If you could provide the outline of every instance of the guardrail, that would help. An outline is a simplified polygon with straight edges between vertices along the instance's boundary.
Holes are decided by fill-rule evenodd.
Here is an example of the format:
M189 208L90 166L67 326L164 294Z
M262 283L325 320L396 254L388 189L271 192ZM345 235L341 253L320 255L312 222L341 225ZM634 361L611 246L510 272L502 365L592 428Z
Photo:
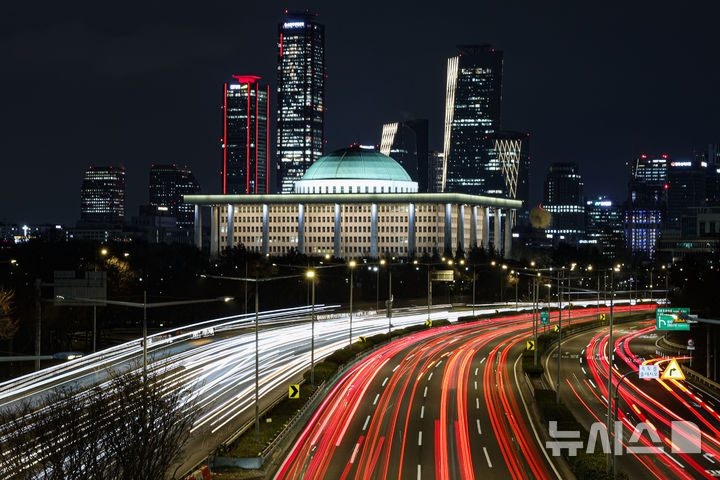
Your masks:
M719 392L720 392L720 384L710 379L687 367L683 365L683 370L685 374L686 378L690 379L692 382L700 384L704 386L712 388Z

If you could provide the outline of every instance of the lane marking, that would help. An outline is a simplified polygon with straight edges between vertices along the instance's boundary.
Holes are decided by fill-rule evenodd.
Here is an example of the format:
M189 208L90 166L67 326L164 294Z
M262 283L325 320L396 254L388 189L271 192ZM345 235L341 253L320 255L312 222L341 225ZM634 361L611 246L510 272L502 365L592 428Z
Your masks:
M421 408L420 418L423 419L424 417L424 404Z
M428 387L426 386L425 385L424 392L423 396L426 397L427 397Z
M477 367L476 366L475 373L476 377L478 374L478 372L479 368Z
M357 454L360 446L360 442L357 442L354 449L349 463L351 464L354 463Z
M430 373L427 378L428 381L430 381L434 372L430 372Z
M597 387L592 380L593 379L588 379L588 380L591 384L593 387L593 388L597 389Z
M418 464L417 469L417 480L421 480L421 466L422 465Z
M489 468L492 468L492 463L491 461L487 450L486 447L483 447L483 449L488 465Z
M378 401L380 396L379 394L380 393L376 394L376 396L374 400L373 405L376 405Z
M363 427L363 431L366 430L369 424L371 417L372 416L368 415L365 422Z
M389 379L389 377L386 377L382 384L382 387L384 387L387 383Z
M441 360L434 366L436 367L440 366L440 365L442 362L442 360Z
M479 419L476 420L477 424L478 434L480 434L481 435L482 433L480 421Z
M399 368L400 364L398 364L392 371L393 373Z
M476 397L476 409L479 409L480 407L479 400L480 399Z
M477 391L478 386L477 385L477 381L474 381L474 387Z
M487 357L483 357L483 358L480 363L481 363L481 364L485 362L486 358Z
M587 375L587 373L584 368L585 367L581 367L582 370L585 375Z
M419 431L418 438L418 446L422 446L422 431Z

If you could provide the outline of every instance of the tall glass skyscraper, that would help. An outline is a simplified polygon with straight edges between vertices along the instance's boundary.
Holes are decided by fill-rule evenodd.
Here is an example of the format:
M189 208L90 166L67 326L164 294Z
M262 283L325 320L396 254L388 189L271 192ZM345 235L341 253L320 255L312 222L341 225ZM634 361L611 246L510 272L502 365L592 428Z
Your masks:
M429 161L428 138L428 119L418 119L384 124L381 135L380 152L392 158L402 165L411 177L413 181L418 182L420 192L432 192L433 175Z
M252 76L232 76L236 81L224 84L222 135L222 147L223 151L221 171L222 181L221 187L223 194L248 194L269 193L270 158L269 153L269 87L260 85L260 77Z
M577 241L579 236L584 235L585 209L583 195L583 182L576 163L572 162L551 163L544 186L543 208L552 214L552 223L547 232L559 236L560 240Z
M97 224L115 224L124 222L125 216L126 173L124 168L106 167L96 167L90 166L85 173L81 189L81 222Z
M445 160L445 169L443 181L445 191L487 195L502 195L505 190L505 182L497 155L491 154L494 147L492 135L501 128L502 75L503 65L503 53L489 45L458 46L459 55L448 59L447 72L445 117L443 152Z
M150 172L149 185L149 204L164 209L168 215L175 217L179 228L192 229L194 225L194 205L184 203L183 196L200 193L200 187L194 176L187 166L172 165L152 165Z
M301 178L308 167L322 155L324 150L325 84L326 75L325 64L325 27L316 20L317 15L308 12L296 13L286 11L284 21L279 24L278 58L277 115L277 187L281 193L291 193L294 189L294 183Z

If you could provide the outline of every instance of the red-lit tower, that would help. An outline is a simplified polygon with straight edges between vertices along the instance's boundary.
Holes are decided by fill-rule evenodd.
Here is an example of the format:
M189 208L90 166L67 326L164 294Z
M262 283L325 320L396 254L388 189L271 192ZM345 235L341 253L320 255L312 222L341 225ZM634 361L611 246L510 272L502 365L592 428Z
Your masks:
M223 194L269 193L269 187L269 100L269 87L260 83L261 77L235 75L232 82L224 84L222 135L222 162L221 169Z

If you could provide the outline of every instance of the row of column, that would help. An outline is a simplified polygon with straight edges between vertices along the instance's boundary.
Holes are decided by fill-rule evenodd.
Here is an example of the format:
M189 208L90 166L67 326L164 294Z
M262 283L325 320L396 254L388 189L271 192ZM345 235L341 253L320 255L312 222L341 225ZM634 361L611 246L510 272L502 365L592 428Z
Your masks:
M457 246L462 249L478 244L478 207L483 209L483 225L479 236L483 248L489 249L490 241L490 217L494 214L493 229L493 247L496 252L502 252L504 257L509 257L512 243L512 209L471 206L472 210L471 215L470 245L465 245L465 205L457 205L458 210L457 221ZM220 206L214 204L211 208L210 256L217 256L220 251ZM334 233L333 250L336 257L342 257L341 204L334 204ZM443 241L444 248L453 252L452 235L452 204L448 202L445 206ZM374 202L371 206L371 257L378 257L378 206ZM408 252L414 252L416 248L415 228L416 224L415 204L410 202L408 220ZM262 255L268 254L268 227L269 208L267 204L262 205ZM304 252L304 239L305 205L300 203L298 211L298 252ZM234 217L234 206L230 204L227 207L227 232L225 245L228 249L233 247ZM194 233L195 245L202 249L202 214L200 205L195 205L195 229Z

